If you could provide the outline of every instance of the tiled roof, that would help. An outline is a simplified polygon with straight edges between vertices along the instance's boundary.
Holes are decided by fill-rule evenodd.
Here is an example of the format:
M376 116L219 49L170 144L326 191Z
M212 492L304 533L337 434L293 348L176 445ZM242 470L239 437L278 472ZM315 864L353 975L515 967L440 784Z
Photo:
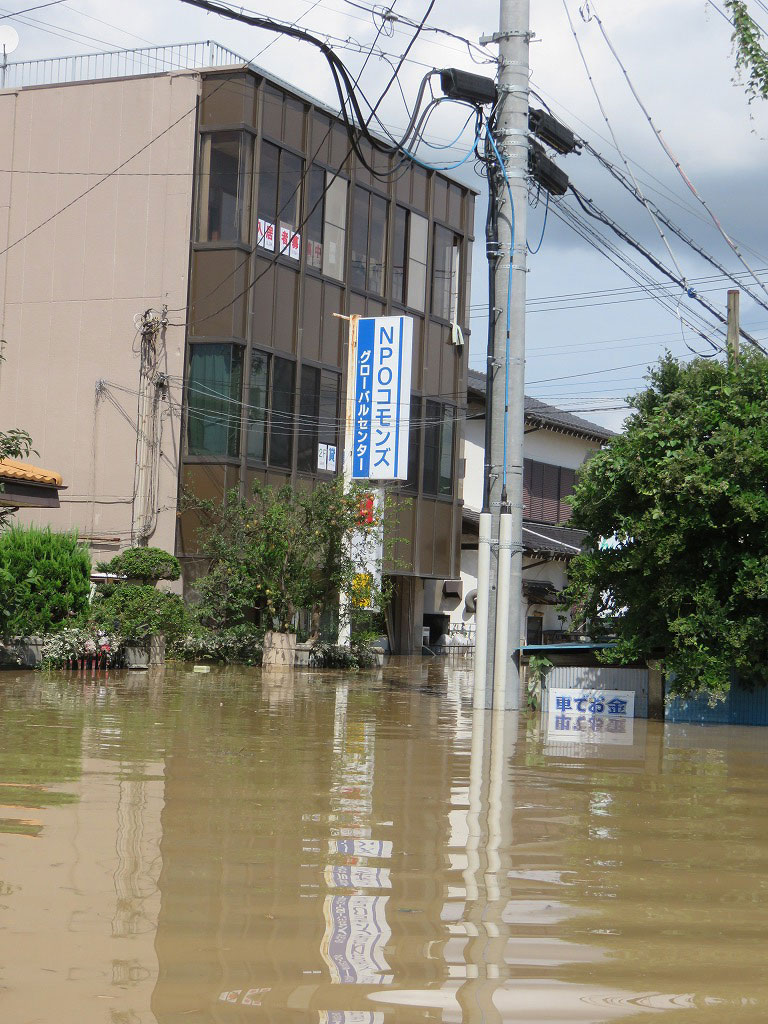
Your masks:
M523 544L526 555L546 555L564 558L571 558L580 551L587 534L583 531L571 527L541 524L525 520L523 524ZM462 511L464 522L471 527L477 528L479 521L479 512L465 507Z
M26 483L41 484L57 487L61 487L63 483L61 475L53 471L45 469L23 462L7 458L0 460L0 478L11 479Z
M525 396L525 417L526 423L558 430L597 441L605 441L614 436L615 432L569 413L529 396ZM485 397L486 381L486 374L478 371L468 370L467 390L478 396Z

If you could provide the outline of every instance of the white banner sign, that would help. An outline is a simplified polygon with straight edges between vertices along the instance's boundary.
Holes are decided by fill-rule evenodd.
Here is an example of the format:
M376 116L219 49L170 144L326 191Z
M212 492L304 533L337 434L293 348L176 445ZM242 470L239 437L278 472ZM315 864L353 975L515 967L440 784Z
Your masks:
M548 714L585 715L589 717L603 717L609 719L621 719L634 718L634 704L635 696L634 691L592 690L569 688L550 688L548 692Z
M352 470L352 479L407 479L413 321L410 317L361 318L358 322L354 397L355 401Z

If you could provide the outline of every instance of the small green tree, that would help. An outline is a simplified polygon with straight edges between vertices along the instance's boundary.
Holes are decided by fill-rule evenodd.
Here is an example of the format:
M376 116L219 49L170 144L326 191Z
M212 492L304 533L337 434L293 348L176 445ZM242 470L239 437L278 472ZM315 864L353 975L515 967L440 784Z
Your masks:
M13 526L0 533L0 635L7 637L37 635L52 632L85 610L89 600L91 563L89 553L78 541L76 533L58 533L32 526Z
M162 633L170 645L185 636L189 626L189 617L181 596L164 592L148 584L132 585L120 584L106 588L106 593L99 593L94 600L88 619L91 626L109 632L114 632L128 642L138 644L146 643L152 635Z
M588 531L587 548L571 562L566 596L577 623L585 623L594 638L615 636L616 646L608 655L612 661L661 658L673 678L671 689L681 694L698 691L727 692L734 668L745 681L768 683L768 358L748 351L737 368L699 358L686 365L668 355L649 373L649 388L629 401L634 410L623 431L581 468L572 500L574 525Z
M313 632L317 633L322 615L337 604L339 593L347 594L354 605L360 570L355 551L380 528L380 514L374 514L371 523L361 519L361 502L366 491L358 487L345 494L340 481L319 484L316 488L296 491L289 486L278 489L256 483L251 501L242 499L236 490L230 491L222 502L187 497L186 504L201 518L200 547L209 564L208 572L194 583L200 599L198 613L205 624L219 628L230 628L255 619L263 621L268 628L289 629L296 611L303 609L312 612ZM381 603L382 593L376 590L372 599Z

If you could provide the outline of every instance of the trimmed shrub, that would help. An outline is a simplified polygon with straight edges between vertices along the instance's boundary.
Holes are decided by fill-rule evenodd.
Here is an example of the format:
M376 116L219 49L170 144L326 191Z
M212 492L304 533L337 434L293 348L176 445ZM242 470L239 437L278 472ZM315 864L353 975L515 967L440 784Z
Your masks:
M180 564L177 558L159 547L137 547L128 549L112 558L109 562L99 563L97 567L100 571L106 572L130 579L135 579L147 585L163 580L174 581L179 579L181 572Z
M153 634L162 633L170 645L186 634L189 628L188 612L180 596L157 590L151 585L120 585L107 588L107 593L97 595L92 605L89 622L92 627L108 632L113 631L124 637L126 642L145 643Z
M33 526L14 526L0 533L0 635L7 637L39 635L52 632L85 610L89 601L91 564L89 552L78 543L76 533L59 533Z

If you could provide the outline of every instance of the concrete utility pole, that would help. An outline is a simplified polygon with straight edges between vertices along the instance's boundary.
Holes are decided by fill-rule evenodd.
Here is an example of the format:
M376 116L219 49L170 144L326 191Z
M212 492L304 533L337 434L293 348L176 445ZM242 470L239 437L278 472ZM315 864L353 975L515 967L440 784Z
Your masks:
M740 315L739 311L740 299L740 290L731 288L727 293L727 339L728 357L734 369L738 367L739 359L740 331Z
M492 393L490 506L493 540L500 539L496 558L491 558L487 636L485 707L519 709L521 700L519 661L521 626L524 405L527 183L528 171L529 51L529 0L500 0L500 27L493 39L499 43L498 102L494 138L505 167L509 188L501 175L497 175L498 224L498 258L495 273L496 303L495 339ZM512 267L510 290L510 259Z

